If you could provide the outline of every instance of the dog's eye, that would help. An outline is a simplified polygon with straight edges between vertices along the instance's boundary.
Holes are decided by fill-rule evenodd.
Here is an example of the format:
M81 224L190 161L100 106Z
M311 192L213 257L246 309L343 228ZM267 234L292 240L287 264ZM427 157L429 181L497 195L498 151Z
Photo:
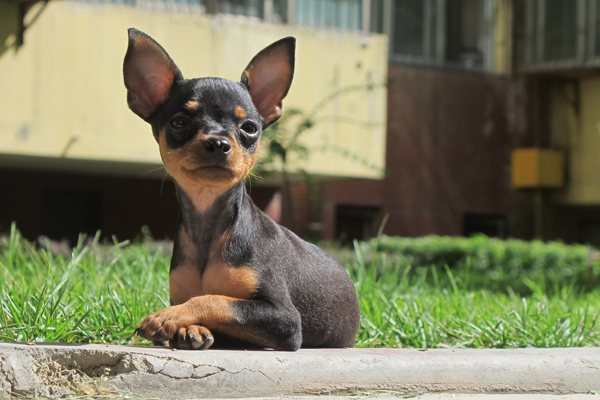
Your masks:
M184 116L175 116L170 120L170 124L173 128L177 129L181 129L187 127L191 123L190 119Z
M246 134L250 135L254 135L258 133L258 129L257 125L252 122L251 122L248 121L243 124L242 124L241 128Z

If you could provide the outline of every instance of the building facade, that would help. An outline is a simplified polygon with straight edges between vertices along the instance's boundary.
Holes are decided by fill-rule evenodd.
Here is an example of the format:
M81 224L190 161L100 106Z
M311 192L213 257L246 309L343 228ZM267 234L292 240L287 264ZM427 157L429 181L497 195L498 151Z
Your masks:
M387 20L383 25L390 38L386 164L386 179L378 181L356 180L326 184L323 188L323 214L327 238L337 238L344 241L371 236L382 229L385 234L406 236L441 235L467 235L479 232L494 236L532 236L528 196L512 190L510 178L511 149L524 145L529 135L526 117L527 97L523 82L512 75L512 2L499 0L403 0L387 2ZM356 222L351 231L344 231L344 221L351 214Z
M600 166L599 104L600 5L594 0L420 0L388 1L388 20L382 24L390 38L388 102L388 125L386 155L387 177L380 181L356 180L323 185L323 217L328 238L351 239L372 236L379 230L392 235L420 236L429 234L462 235L481 233L500 237L537 238L600 245L600 183L597 171ZM354 227L344 230L349 214L354 217Z
M548 237L600 246L600 179L597 172L600 168L600 76L598 68L600 64L600 3L590 0L566 1L537 0L529 2L521 1L515 5L515 71L529 82L529 97L536 108L530 116L530 123L534 147L559 150L564 156L564 181L561 186L541 194L538 199L539 229Z
M252 179L252 195L260 206L302 235L346 242L370 237L380 232L402 236L486 234L499 237L556 239L600 245L600 146L600 74L600 5L594 0L177 0L0 1L0 194L0 231L14 220L26 235L70 236L99 229L122 238L134 237L145 224L158 237L170 236L176 213L174 188L160 167L157 149L146 125L126 109L120 71L127 27L134 26L149 33L167 48L186 76L216 75L234 79L256 51L282 36L298 36L297 74L284 110L296 115L278 128L278 135L302 131L295 151L290 151L288 163L293 203L281 197L282 164L276 159L263 158L260 179Z
M310 115L319 122L302 134L300 142L311 154L290 153L291 179L297 181L305 172L318 179L338 179L351 177L380 178L384 167L386 112L386 87L388 43L386 35L370 32L370 21L362 14L363 2L354 0L329 2L256 0L240 1L117 0L113 1L0 1L0 197L0 231L6 232L14 220L27 237L34 238L41 234L75 241L79 232L93 234L99 229L107 236L114 235L122 239L134 237L145 224L157 238L172 236L177 213L174 188L161 165L157 146L148 125L128 110L122 76L122 64L127 46L127 28L133 26L150 34L166 48L186 77L218 76L238 80L245 66L260 49L285 36L297 36L296 72L292 88L285 101L284 114L292 110ZM252 180L251 195L266 209L280 181L276 159L261 169L261 178ZM342 155L361 152L375 168L368 168ZM334 142L342 151L324 151ZM349 119L361 122L361 127L345 123ZM368 143L363 142L365 131L370 136Z

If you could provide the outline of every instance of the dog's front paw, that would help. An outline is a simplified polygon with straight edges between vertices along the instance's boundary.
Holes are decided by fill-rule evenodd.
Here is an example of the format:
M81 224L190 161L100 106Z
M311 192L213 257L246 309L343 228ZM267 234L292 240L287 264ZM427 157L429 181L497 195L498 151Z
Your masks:
M154 313L147 317L138 327L135 332L138 336L154 342L160 342L171 341L182 328L186 328L196 323L190 310L183 303L182 305L172 306Z
M170 347L180 349L186 349L203 350L211 347L214 342L214 338L211 332L205 327L197 325L191 325L180 329L177 333L169 342Z

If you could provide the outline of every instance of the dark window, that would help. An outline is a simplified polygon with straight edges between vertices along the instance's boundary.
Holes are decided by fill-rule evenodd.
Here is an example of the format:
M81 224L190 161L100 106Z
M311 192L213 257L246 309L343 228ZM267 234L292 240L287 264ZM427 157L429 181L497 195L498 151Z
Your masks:
M218 13L246 16L253 17L262 18L264 13L263 12L263 0L220 0L216 2L217 8Z
M379 221L380 209L376 207L360 206L342 205L336 206L336 240L345 245L349 245L355 240L366 240L375 236L378 228L377 223Z
M514 16L515 38L514 43L517 66L525 70L548 69L565 69L578 68L584 66L596 67L599 61L600 51L600 0L531 0L515 2Z
M492 46L494 31L494 0L398 0L394 2L391 32L391 59L403 62L413 62L437 65L480 69L487 68L492 68Z
M579 233L578 242L581 243L590 245L600 249L600 219L589 219L580 221L579 226Z
M95 191L73 190L47 189L42 192L42 218L41 222L42 234L54 240L61 240L65 239L69 241L72 246L76 244L80 233L84 233L89 235L93 235L100 229L101 219L101 194Z
M600 0L593 0L591 5L593 13L591 13L592 19L593 38L594 42L593 49L593 55L597 57L600 56Z
M276 23L280 23L287 22L287 0L273 0L271 3L272 8L269 13L266 9L264 14L270 14L270 22Z
M371 0L370 25L370 31L377 33L384 33L384 0Z
M295 15L296 23L303 25L314 27L324 27L339 28L355 30L362 30L362 0L295 0Z
M463 235L467 237L479 234L483 234L490 237L505 238L507 234L506 229L506 217L503 215L477 214L464 214Z
M393 34L392 49L393 53L405 55L425 57L427 55L425 50L427 41L431 40L431 34L434 32L427 32L426 19L428 8L428 2L421 0L401 0L395 2L393 25Z
M570 59L575 58L577 53L577 35L579 1L571 0L545 0L544 4L543 33L543 61L550 61Z
M483 67L486 37L485 30L485 2L480 0L449 0L447 4L447 31L446 60L470 68L478 67L479 68Z

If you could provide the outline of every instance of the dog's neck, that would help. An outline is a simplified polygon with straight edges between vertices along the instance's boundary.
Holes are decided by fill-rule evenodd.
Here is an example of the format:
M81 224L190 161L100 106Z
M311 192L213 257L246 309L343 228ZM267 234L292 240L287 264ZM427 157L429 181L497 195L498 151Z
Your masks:
M216 194L210 191L201 191L190 193L177 186L180 220L183 227L190 238L197 243L210 241L214 238L221 236L227 229L235 223L246 196L247 196L244 183L240 182L230 189L222 193ZM209 207L198 208L198 204L209 204Z

